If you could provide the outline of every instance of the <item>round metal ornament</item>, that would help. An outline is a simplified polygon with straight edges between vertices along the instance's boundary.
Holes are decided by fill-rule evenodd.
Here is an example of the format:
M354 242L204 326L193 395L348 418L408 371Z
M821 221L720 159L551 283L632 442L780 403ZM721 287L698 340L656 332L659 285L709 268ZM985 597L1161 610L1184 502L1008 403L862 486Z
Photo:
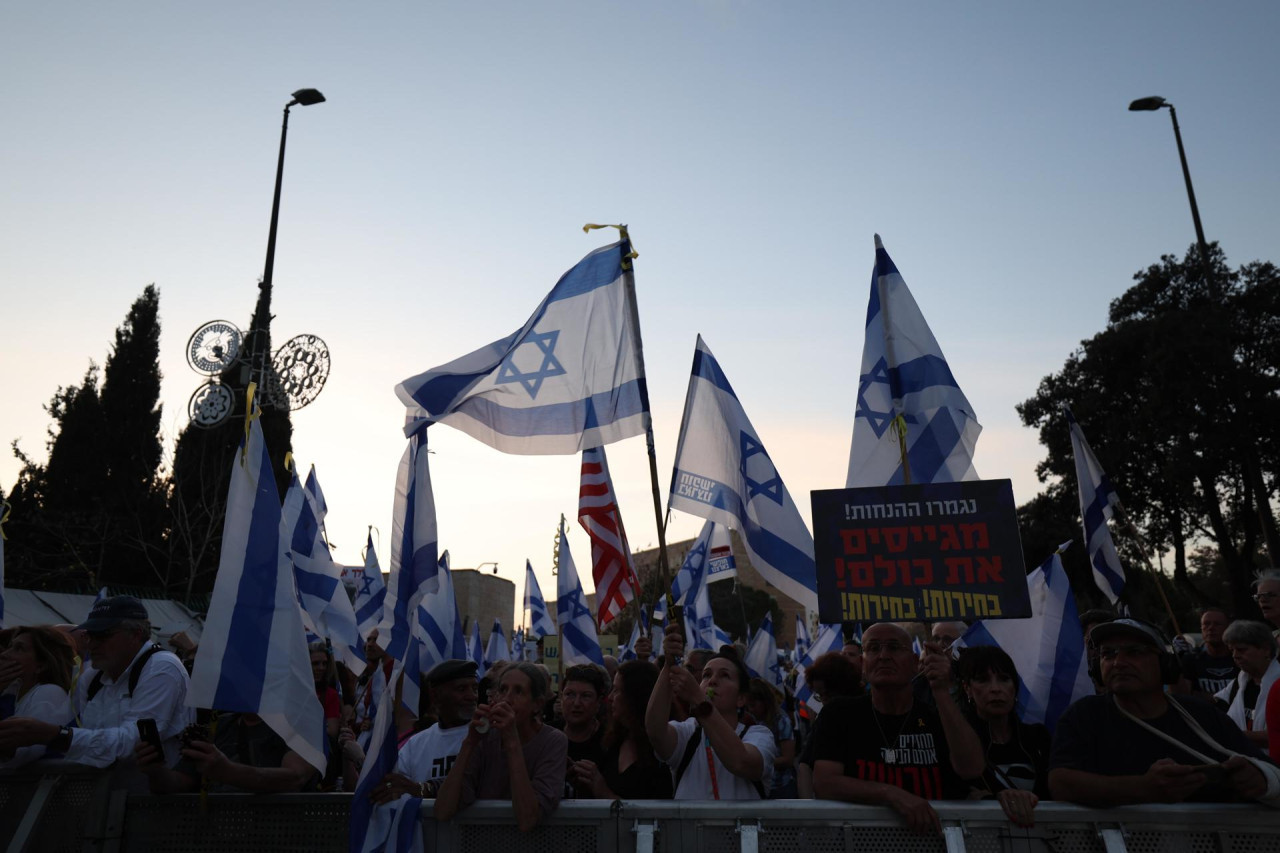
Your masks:
M278 389L269 387L268 392L277 392L288 400L288 409L297 410L307 406L317 397L327 380L331 365L329 349L323 340L312 334L301 334L289 340L277 350L273 358L272 371L279 383ZM276 384L269 381L268 386Z
M188 403L188 412L191 423L198 427L207 429L217 426L230 416L234 407L234 398L230 389L216 381L209 381L195 390Z
M189 339L186 351L188 362L196 372L211 376L220 374L235 362L240 350L242 335L239 329L232 323L222 320L216 320L207 323L198 328Z

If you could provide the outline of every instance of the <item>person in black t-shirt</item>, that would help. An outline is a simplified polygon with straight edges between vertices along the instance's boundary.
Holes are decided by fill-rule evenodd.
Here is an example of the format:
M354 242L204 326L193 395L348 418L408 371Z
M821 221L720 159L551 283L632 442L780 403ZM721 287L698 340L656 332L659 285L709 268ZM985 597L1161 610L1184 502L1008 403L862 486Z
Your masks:
M163 756L142 739L134 750L139 769L147 776L151 793L163 794L196 792L205 784L211 792L290 793L307 789L316 790L320 779L319 772L295 752L256 714L240 713L219 713L207 731L188 738L185 731L180 761L170 769L163 764Z
M882 623L871 626L863 635L864 673L870 687L869 695L834 699L823 708L814 731L814 791L821 798L891 806L914 831L941 833L941 824L928 800L965 798L968 789L961 779L979 777L986 763L976 734L950 695L952 664L936 643L926 643L922 661L914 656L910 634L897 625ZM918 673L928 680L936 705L925 707L913 700L912 685Z
M1211 702L1214 695L1232 684L1239 672L1230 650L1222 636L1232 620L1221 608L1211 607L1201 611L1200 622L1203 645L1197 650L1180 655L1179 660L1185 680L1175 692L1186 692Z
M604 669L592 664L582 664L569 667L564 674L560 696L561 708L564 720L562 729L568 739L568 757L570 771L575 761L590 761L598 765L602 763L604 755L601 742L604 731L600 718L601 704L609 689L609 680ZM566 778L566 797L592 797L590 788L584 785L574 785L571 771Z
M1236 802L1252 800L1280 802L1280 770L1249 742L1225 714L1197 698L1166 696L1162 685L1178 678L1177 666L1157 628L1136 620L1119 619L1095 627L1091 636L1107 694L1086 697L1073 704L1058 721L1050 762L1049 786L1054 798L1096 807L1155 802Z

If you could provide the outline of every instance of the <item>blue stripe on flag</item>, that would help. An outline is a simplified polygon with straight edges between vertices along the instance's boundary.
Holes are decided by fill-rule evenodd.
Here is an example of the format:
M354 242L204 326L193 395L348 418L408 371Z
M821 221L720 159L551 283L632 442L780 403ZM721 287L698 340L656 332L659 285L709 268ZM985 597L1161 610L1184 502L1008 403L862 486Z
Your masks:
M622 275L622 261L624 252L630 253L630 244L623 242L589 255L562 276L547 299L548 303L576 297L613 283Z
M887 372L893 397L900 399L910 394L928 390L936 386L959 387L947 363L943 358L929 354L889 368Z
M913 442L908 454L908 460L911 467L912 481L919 483L932 483L940 470L944 468L952 450L957 446L960 436L949 410L945 408L937 410L925 428ZM900 484L904 482L902 465L894 474L893 484Z
M720 367L716 359L708 352L696 347L692 371L693 376L705 379L732 397L736 400L736 396L726 376Z
M455 411L464 413L484 423L498 433L506 436L567 435L600 426L597 411L613 412L618 418L630 417L645 412L647 405L647 391L643 377L620 384L615 388L585 398L566 402L529 407L508 407L499 405L484 397L474 397L463 402ZM415 391L415 399L421 399L423 393Z

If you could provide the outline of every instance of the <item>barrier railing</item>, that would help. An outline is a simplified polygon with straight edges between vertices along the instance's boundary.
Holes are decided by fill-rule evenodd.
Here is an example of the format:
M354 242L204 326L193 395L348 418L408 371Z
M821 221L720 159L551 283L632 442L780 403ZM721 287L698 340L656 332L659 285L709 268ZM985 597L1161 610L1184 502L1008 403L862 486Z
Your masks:
M912 834L890 809L811 800L783 800L761 802L565 801L549 819L529 833L519 832L509 802L480 801L450 821L436 822L429 801L422 808L425 850L465 853L595 853L785 853L855 851L963 853L1269 853L1280 850L1280 813L1258 806L1175 805L1088 809L1048 801L1037 807L1035 828L1021 829L1006 822L997 804L990 802L935 803L944 830L942 836ZM73 766L52 768L42 775L0 776L0 845L11 851L206 851L210 853L347 851L350 794L129 796L111 786L110 775Z

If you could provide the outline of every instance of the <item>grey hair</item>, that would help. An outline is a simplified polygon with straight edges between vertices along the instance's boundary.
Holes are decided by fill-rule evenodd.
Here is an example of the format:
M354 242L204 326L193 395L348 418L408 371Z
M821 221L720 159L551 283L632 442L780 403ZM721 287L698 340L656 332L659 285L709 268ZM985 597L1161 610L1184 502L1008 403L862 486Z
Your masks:
M152 627L149 619L122 619L116 627L120 630L141 634L146 640L152 636Z
M531 698L536 701L544 699L548 693L548 678L537 664L526 661L510 662L502 673L503 678L512 671L524 674L529 679Z
M1251 587L1256 592L1260 584L1265 581L1280 581L1280 568L1272 567L1258 570L1254 573L1255 579L1252 583Z
M1227 627L1223 636L1223 641L1229 645L1249 645L1268 649L1274 658L1277 651L1277 642L1270 627L1262 622L1245 620L1237 620Z

